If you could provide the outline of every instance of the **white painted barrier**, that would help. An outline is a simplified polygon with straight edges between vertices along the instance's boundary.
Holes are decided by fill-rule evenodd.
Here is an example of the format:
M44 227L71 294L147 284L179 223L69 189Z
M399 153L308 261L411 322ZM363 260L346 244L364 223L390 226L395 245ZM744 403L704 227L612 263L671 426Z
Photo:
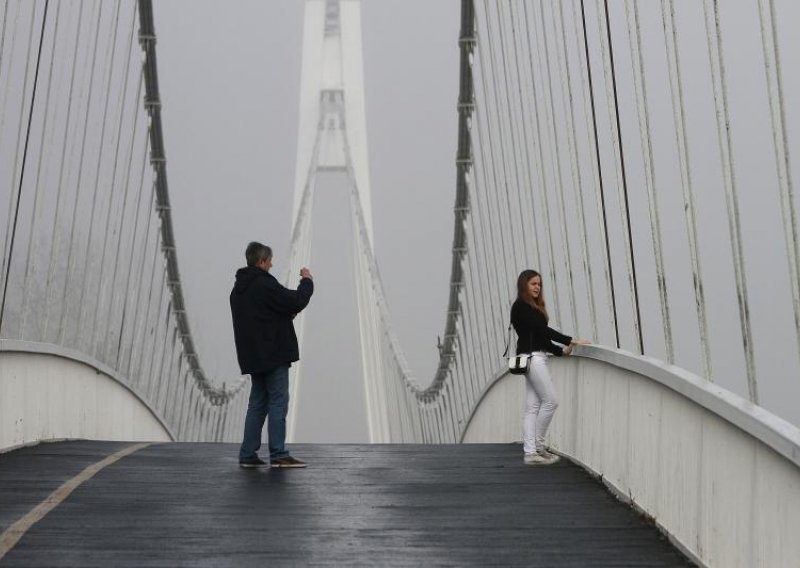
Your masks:
M147 404L117 377L114 372L78 353L52 345L6 340L0 340L0 452L45 440L62 439L91 439L137 441L169 441L175 439L170 430Z
M596 474L623 499L648 514L675 543L701 565L719 567L777 567L800 566L800 429L735 395L681 369L656 360L612 349L593 346L580 349L581 356L552 360L551 370L561 402L550 432L550 445ZM463 442L503 442L520 440L524 387L522 378L503 374L486 389L462 436Z

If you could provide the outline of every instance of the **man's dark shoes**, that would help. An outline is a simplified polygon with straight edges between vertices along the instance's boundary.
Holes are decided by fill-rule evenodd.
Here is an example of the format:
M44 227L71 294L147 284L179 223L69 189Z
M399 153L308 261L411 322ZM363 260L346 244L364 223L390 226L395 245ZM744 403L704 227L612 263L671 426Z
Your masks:
M271 459L271 468L303 468L308 467L306 463L291 456L287 456L279 458Z
M269 465L265 461L259 458L251 458L247 459L239 459L239 466L243 468L255 468L266 467Z

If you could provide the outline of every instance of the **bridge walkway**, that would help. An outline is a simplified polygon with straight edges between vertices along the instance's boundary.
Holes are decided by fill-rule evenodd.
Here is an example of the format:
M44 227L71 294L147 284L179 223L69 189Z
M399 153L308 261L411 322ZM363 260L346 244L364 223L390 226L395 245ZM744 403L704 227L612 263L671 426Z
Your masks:
M3 557L0 547L0 567L131 566L378 565L383 566L501 565L548 566L687 566L692 565L650 524L618 501L582 469L566 461L547 467L525 467L518 444L462 445L292 445L292 453L310 463L304 470L244 470L237 467L236 444L173 443L145 446L94 473L28 529ZM8 541L9 528L26 515L61 486L91 465L133 444L125 443L73 441L43 444L0 455L0 531Z

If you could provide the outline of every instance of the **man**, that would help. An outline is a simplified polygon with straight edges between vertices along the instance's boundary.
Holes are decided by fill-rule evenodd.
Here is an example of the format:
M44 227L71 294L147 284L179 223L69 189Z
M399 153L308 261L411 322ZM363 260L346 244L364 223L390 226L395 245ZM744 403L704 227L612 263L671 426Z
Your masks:
M300 271L301 280L296 291L285 288L268 272L272 266L272 249L258 242L250 242L245 251L247 266L236 271L236 281L230 296L230 300L238 362L242 373L251 375L251 389L245 422L244 435L239 454L240 467L254 468L268 466L266 462L258 457L265 419L268 415L268 440L271 468L293 468L306 467L305 463L291 456L285 446L286 420L289 399L288 384L288 373L291 363L299 359L299 350L292 319L308 305L313 292L312 275L306 267Z

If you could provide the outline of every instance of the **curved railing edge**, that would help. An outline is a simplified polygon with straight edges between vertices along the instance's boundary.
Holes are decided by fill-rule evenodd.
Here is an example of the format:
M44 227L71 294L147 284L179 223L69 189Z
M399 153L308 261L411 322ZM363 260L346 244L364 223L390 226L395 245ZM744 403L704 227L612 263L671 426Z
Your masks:
M684 396L757 439L796 465L800 468L800 429L786 420L739 395L678 366L672 365L652 357L634 354L623 350L599 346L582 346L578 351L579 356L604 362L652 379L675 392Z
M620 349L596 345L578 346L573 356L601 361L652 380L685 397L757 439L800 468L800 428L746 399L687 370L648 356L639 355ZM478 399L463 427L459 441L462 442L482 401L497 383L509 374L504 368L488 382Z
M146 408L168 435L172 441L177 441L177 437L174 432L148 401L129 384L125 381L119 373L109 366L80 351L54 344L21 340L5 339L0 339L0 353L32 353L53 356L80 363L94 369L97 373L106 375L128 391Z

